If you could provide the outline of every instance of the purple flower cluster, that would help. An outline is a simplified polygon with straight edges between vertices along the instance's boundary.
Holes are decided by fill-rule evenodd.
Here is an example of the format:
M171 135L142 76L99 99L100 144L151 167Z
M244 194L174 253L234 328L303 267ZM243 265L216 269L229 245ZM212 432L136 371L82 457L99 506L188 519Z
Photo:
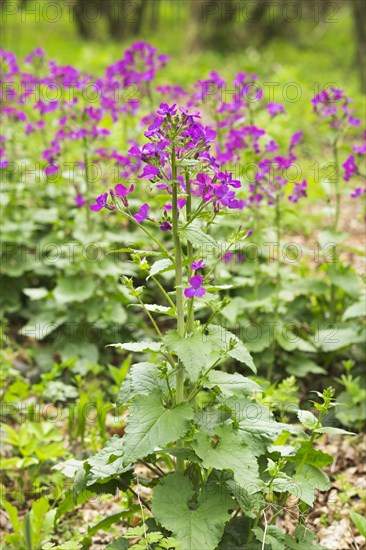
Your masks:
M357 176L365 181L366 181L366 173L362 173L361 166L365 167L366 143L366 131L364 131L363 136L363 142L359 145L354 145L352 148L353 154L349 155L342 165L344 172L344 180L348 182L353 176ZM357 187L351 194L351 198L356 198L362 195L366 192L366 187Z
M62 66L52 60L48 61L42 48L36 48L24 60L27 69L22 71L15 55L5 50L0 50L0 63L1 67L0 80L0 114L19 126L23 126L25 135L39 134L39 143L43 145L42 160L47 163L44 169L46 177L61 173L60 166L63 160L70 161L70 151L72 142L81 141L81 147L72 149L81 152L81 157L71 159L82 171L85 167L85 152L90 163L106 159L112 159L123 168L120 173L123 178L136 172L139 168L138 162L132 167L131 157L124 157L115 150L109 153L105 141L111 135L111 126L130 113L136 113L141 101L147 95L147 89L157 73L168 61L168 56L159 53L149 44L140 41L130 46L119 61L107 67L103 76L98 79L69 65ZM1 154L2 167L7 167L7 136L4 135ZM75 205L80 208L86 205L85 199L81 200L78 194L74 199ZM58 125L48 123L52 116L52 122L58 121ZM133 97L127 99L133 89ZM176 89L172 91L177 94L180 90Z
M353 101L351 98L347 97L344 91L331 86L329 90L323 90L312 99L312 103L314 111L320 118L329 119L329 126L333 128L339 129L345 126L359 126L362 121L354 116L354 111L349 106Z

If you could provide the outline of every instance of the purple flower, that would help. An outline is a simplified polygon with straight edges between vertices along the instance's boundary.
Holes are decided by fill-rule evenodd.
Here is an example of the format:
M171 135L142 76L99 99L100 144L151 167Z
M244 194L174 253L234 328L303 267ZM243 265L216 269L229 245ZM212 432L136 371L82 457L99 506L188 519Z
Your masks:
M179 198L177 201L177 207L180 211L186 204L186 199L184 198ZM172 203L168 203L163 207L164 209L165 210L172 210Z
M114 189L114 190L115 191L111 190L111 195L112 197L115 196L119 197L123 199L126 198L127 194L131 193L134 189L134 185L132 184L128 190L124 185L120 184L117 184Z
M348 119L349 124L352 126L359 126L361 124L361 120L357 118L356 118L352 115L350 115Z
M197 261L193 261L190 266L190 269L195 271L203 268L206 267L206 263L201 259Z
M297 132L295 132L292 137L290 143L289 151L292 152L293 148L301 141L303 134L302 130Z
M166 232L171 230L172 229L172 225L167 221L164 221L160 226L160 230Z
M298 202L300 198L308 196L307 195L307 181L305 180L304 179L302 183L295 183L295 185L291 195L288 198L288 200L294 203Z
M226 263L227 263L231 262L232 258L233 258L234 254L230 252L226 252L221 258L221 262Z
M192 276L189 281L191 286L187 288L184 290L184 294L187 298L202 297L206 294L206 290L201 286L203 282L203 277L198 275L194 276Z
M270 140L266 145L265 150L270 153L273 152L274 152L279 149L279 147L277 143L273 140Z
M150 207L149 206L147 203L144 203L140 208L138 212L133 216L135 220L139 223L141 223L145 220L147 219Z
M170 115L172 116L176 114L176 104L173 104L170 108L169 105L166 103L162 103L161 102L160 107L157 111L157 114L164 116Z
M142 178L151 179L158 175L159 174L159 170L157 167L149 165L145 165L147 166L144 166L143 173L139 176L137 177L140 179Z
M248 237L253 234L253 230L248 230L246 237L247 236Z
M350 155L347 159L342 165L345 171L344 178L345 181L349 181L352 176L358 172L358 168L355 162L355 160L354 155Z
M269 102L266 107L270 116L274 116L281 113L285 113L285 110L282 104L277 103L273 102Z
M96 212L99 211L107 205L108 193L104 193L96 198L95 200L95 204L91 204L90 207L91 210Z
M352 149L352 150L358 154L363 155L361 154L366 154L366 142L364 142L364 143L358 146L358 145L353 146Z
M78 193L73 199L77 207L77 208L81 208L86 205L86 201L81 193Z
M59 169L59 165L55 164L51 163L53 164L48 165L45 169L45 175L48 176L55 174L57 174Z
M366 193L366 188L362 189L363 188L357 188L352 192L351 196L352 198L356 198L360 196L361 195Z

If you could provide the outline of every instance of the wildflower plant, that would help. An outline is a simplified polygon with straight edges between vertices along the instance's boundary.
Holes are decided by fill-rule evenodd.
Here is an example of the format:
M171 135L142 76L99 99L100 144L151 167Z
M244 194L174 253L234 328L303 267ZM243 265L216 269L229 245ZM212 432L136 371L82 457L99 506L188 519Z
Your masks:
M327 490L329 480L317 467L331 463L332 457L311 448L316 435L309 436L297 426L277 421L268 407L262 401L263 388L256 376L256 367L248 350L239 338L216 322L216 317L229 301L220 297L219 290L231 288L215 280L215 269L223 256L222 245L205 230L225 216L241 212L242 202L237 195L241 183L222 170L210 152L216 132L201 123L199 113L162 103L145 134L150 143L131 148L130 154L138 156L144 164L140 180L151 190L149 202L138 204L133 199L134 188L119 184L96 199L91 210L125 217L131 225L140 228L151 240L153 250L142 250L131 247L123 249L146 277L143 286L125 275L122 279L131 301L131 306L142 310L155 338L114 344L116 349L138 355L119 391L117 405L128 413L123 437L113 437L100 452L86 460L61 466L66 473L75 472L74 497L76 503L84 490L88 492L120 489L131 493L141 506L141 527L128 532L128 539L134 535L147 543L168 537L170 547L185 550L210 550L230 548L235 537L247 548L261 547L270 535L279 548L302 548L316 537L306 529L304 511L313 505L316 489ZM275 520L284 510L290 496L295 498L303 513L294 537L275 526ZM241 228L239 224L224 244L224 257L239 243L251 236L253 230ZM327 430L311 413L304 413L303 425L317 434ZM162 299L156 304L149 302L151 281ZM149 479L136 475L135 464L145 467L151 474ZM149 489L149 498L140 494L143 484ZM247 371L250 377L242 375L238 370Z

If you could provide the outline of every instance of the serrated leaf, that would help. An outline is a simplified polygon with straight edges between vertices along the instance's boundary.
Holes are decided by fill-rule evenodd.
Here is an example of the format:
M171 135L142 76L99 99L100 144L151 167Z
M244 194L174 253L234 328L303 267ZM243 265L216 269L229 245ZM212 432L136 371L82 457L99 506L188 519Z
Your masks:
M243 439L251 448L256 456L263 454L267 451L268 446L272 444L280 435L286 432L297 434L300 430L294 426L276 421L268 408L254 401L248 399L231 397L224 400L224 402L232 411L234 417L238 423L238 429L240 434Z
M147 341L141 342L131 342L111 344L107 347L114 347L118 349L123 349L128 351L137 352L141 353L150 351L153 352L157 352L161 350L162 344L161 342Z
M295 475L293 479L298 488L297 492L290 492L310 506L313 506L315 499L315 490L324 491L329 490L329 480L327 476L317 468L309 465L305 465L300 473Z
M118 537L118 538L109 543L105 548L105 550L128 550L129 545L128 540L127 540L122 537Z
M228 355L233 358L246 365L255 373L258 372L256 368L251 355L249 351L242 341L234 334L220 326L216 325L210 325L208 328L208 333L211 339L211 341L215 342L219 348L221 343L221 349L223 349L229 345L230 341L235 343L235 347L229 351L228 350Z
M146 250L136 249L129 247L124 247L117 249L108 251L107 254L117 253L121 252L126 253L135 253L144 256L161 256L161 251Z
M224 426L218 426L215 431L215 438L210 437L209 435L202 432L198 433L192 447L197 455L201 458L203 467L208 469L213 468L220 470L232 470L235 481L244 488L248 489L248 478L252 487L252 492L256 492L260 483L258 477L258 466L257 461L252 451L243 441L238 432L228 425Z
M294 456L290 456L289 460L300 464L306 455L306 464L319 468L330 465L334 460L332 456L320 450L314 449L312 445L309 441L304 441L301 445Z
M201 332L197 332L186 338L182 338L177 331L170 331L165 336L164 341L167 348L170 352L175 353L183 364L191 381L196 381L200 375L201 371L207 367L207 360L213 349L211 342L205 341Z
M121 474L131 470L131 465L126 465L123 461L123 439L117 436L113 436L107 443L106 446L97 453L86 460L83 464L85 473L84 486L82 484L82 474L79 469L80 480L80 484L79 488L82 490L93 485L98 482L106 479L117 474ZM80 493L80 491L76 491L76 495Z
M177 405L169 410L163 405L161 393L157 392L150 394L148 401L144 395L133 399L129 414L123 442L124 463L133 462L139 458L142 458L153 452L158 447L162 447L183 437L189 428L189 422L193 417L193 410L190 404L186 402Z
M315 430L316 433L329 434L334 434L353 435L357 435L353 432L350 432L343 429L329 426L325 426L319 428Z
M146 279L146 280L160 273L173 269L174 267L170 259L162 259L157 261L150 267L149 275Z
M180 231L180 236L184 237L194 245L200 247L205 247L209 246L211 248L218 249L218 245L216 241L209 235L203 232L199 224L194 222L192 222L189 226L184 229Z
M208 380L204 379L203 386L205 387L212 388L216 386L219 388L223 395L228 397L233 396L248 395L255 392L263 392L262 388L255 382L250 379L245 377L238 373L232 374L220 371L212 370L207 376Z
M318 420L310 411L302 410L298 410L297 415L299 420L306 428L313 431L318 424Z
M227 511L232 503L228 498L223 498L222 489L213 484L209 483L203 486L196 509L190 508L189 504L194 494L194 490L189 480L180 473L174 473L163 478L155 488L153 492L152 511L157 521L164 527L172 532L175 538L179 541L181 550L215 550L222 536L226 522L229 518Z
M265 544L270 546L271 550L286 550L285 541L285 532L277 527L273 525L269 525L265 531L260 527L253 529L253 531L260 542L263 542L263 549Z
M141 362L133 365L130 370L125 379L122 383L118 394L116 404L119 406L125 404L132 398L138 395L147 395L157 389L163 390L166 385L164 381L159 378L160 373L156 364L147 362Z
M155 304L144 304L145 309L150 312L159 313L167 315L175 316L175 312L173 308L168 306L164 306Z

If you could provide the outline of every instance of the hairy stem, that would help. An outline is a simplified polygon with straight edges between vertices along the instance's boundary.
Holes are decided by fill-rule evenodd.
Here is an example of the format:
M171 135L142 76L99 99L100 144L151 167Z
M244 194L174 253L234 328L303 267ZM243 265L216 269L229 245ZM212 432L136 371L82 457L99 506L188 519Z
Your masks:
M175 147L173 145L171 158L172 170L172 224L175 264L176 307L177 315L177 328L179 336L184 337L185 331L184 298L182 284L183 279L182 268L182 256L181 247L178 229L178 192L177 171L175 151ZM176 378L176 403L181 403L184 399L184 366L179 362ZM176 464L177 471L183 473L184 471L184 459L177 457ZM177 445L181 445L180 441Z
M192 215L192 206L191 187L189 175L189 171L186 171L185 176L186 191L187 197L186 208L186 212L187 222L189 223L191 219ZM193 298L190 302L189 307L187 319L187 325L186 329L188 334L192 334L194 331L194 302ZM187 244L187 255L190 262L193 258L193 246L192 244L188 239ZM188 278L190 278L193 274L192 270L188 266Z

